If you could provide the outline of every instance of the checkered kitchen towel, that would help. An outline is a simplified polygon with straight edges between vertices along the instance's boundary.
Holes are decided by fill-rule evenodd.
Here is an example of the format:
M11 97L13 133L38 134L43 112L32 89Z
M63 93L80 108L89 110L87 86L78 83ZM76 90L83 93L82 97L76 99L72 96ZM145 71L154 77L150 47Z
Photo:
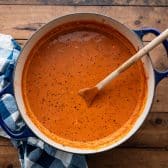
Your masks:
M78 155L65 152L56 149L50 146L39 139L35 137L30 137L24 140L11 140L15 147L18 149L20 158L21 166L24 168L62 168L66 167L71 168L86 168L87 164L83 155ZM15 40L13 40L11 36L7 35L0 34L0 91L7 85L10 80L12 80L6 72L8 71L9 65L10 64L15 64L16 61L21 49L20 47ZM10 129L17 130L24 126L24 123L19 114L13 95L9 94L4 94L4 95L0 97L0 114L3 119ZM7 136L0 126L0 135L6 137L6 138L10 138L8 135Z

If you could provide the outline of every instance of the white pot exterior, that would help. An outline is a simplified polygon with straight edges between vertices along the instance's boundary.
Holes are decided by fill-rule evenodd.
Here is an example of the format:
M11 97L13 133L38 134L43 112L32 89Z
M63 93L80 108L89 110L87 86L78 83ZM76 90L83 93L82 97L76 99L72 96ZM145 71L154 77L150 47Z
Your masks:
M119 145L124 142L134 134L142 124L150 110L154 94L155 86L155 80L154 73L150 58L148 56L144 57L143 58L142 60L147 78L148 91L147 96L147 100L143 111L130 131L121 139L115 143L99 149L95 149L91 150L76 148L65 146L56 142L49 138L36 127L36 126L31 120L27 114L22 95L22 75L24 66L29 53L36 43L42 37L48 32L54 28L62 24L72 21L96 21L102 23L104 23L111 26L119 32L128 39L137 50L142 47L142 43L141 41L136 34L125 26L109 17L97 14L89 13L77 13L75 14L67 15L56 19L50 22L37 31L28 41L24 47L18 59L15 70L14 75L14 92L17 104L20 111L22 117L26 123L27 125L34 133L36 135L41 139L50 145L61 150L68 151L66 152L85 154L101 152L107 150L111 149Z

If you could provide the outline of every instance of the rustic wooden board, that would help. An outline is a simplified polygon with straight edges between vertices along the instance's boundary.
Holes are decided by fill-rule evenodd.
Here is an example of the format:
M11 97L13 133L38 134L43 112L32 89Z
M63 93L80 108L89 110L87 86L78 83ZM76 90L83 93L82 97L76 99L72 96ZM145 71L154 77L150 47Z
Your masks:
M168 94L166 94L166 92L168 89L168 78L165 78L164 80L159 83L156 89L156 95L155 93L154 103L153 103L151 111L154 112L168 112ZM154 66L157 70L164 71L168 69L168 56L164 48L163 49L163 45L160 45L158 46L150 52L150 56L154 65Z
M3 146L12 146L11 142L9 142L11 141L6 138L0 137L0 147Z
M105 168L110 167L121 168L125 167L134 168L134 167L139 168L150 168L148 167L157 168L167 168L168 164L168 152L166 149L162 149L158 148L159 149L149 148L138 149L136 148L117 148L100 154L92 155L87 156L87 160L89 165L89 167L98 167ZM16 168L20 167L20 165L18 159L17 150L12 147L7 147L3 146L5 147L0 147L0 167L3 168L13 167Z
M168 1L166 0L131 0L89 0L91 1L87 0L0 0L0 4L15 4L34 5L85 5L94 5L101 6L99 5L108 6L115 6L119 5L126 6L130 5L133 6L168 6Z
M115 6L117 7L111 6L112 7L106 6L107 7L99 6L47 6L25 5L0 5L0 24L1 22L0 31L2 33L10 34L14 37L18 39L25 39L29 38L31 34L41 26L48 22L48 21L60 16L72 13L79 12L94 12L107 15L123 23L132 29L139 29L143 27L154 27L163 30L168 27L167 20L168 12L167 8L159 7L129 7Z
M166 148L168 145L168 113L149 113L148 117L147 118L144 123L133 137L132 137L125 143L121 146L130 147L161 147Z
M6 146L0 146L0 168L20 168L20 165L18 157L17 151L14 147Z
M127 168L125 167L132 168L167 168L168 166L168 151L163 149L133 149L129 148L121 149L117 148L110 151L95 155L90 155L88 158L88 162L89 168L96 168L94 167L103 168Z
M126 167L133 168L150 168L148 167L157 168L167 168L168 166L168 152L166 149L162 149L158 148L159 149L149 148L145 148L141 149L135 148L115 148L115 149L105 152L99 154L91 155L87 156L87 160L89 167L90 168L100 167L101 168L107 168L111 167L120 168ZM0 147L0 167L3 168L7 168L11 167L15 168L19 168L20 166L18 159L17 153L15 149L11 147Z
M87 156L87 160L89 167L89 168L93 168L97 167L102 168L107 168L111 167L120 168L126 167L133 168L167 168L168 166L168 151L165 149L160 148L156 149L152 148L145 148L141 149L135 148L115 148L115 149L105 152L98 154L91 155ZM17 151L14 148L10 147L0 147L0 167L3 168L19 168L20 166L18 159Z
M85 0L70 0L65 2L65 0L60 1L58 0L5 0L0 0L0 33L10 34L15 38L23 45L33 32L50 20L63 15L76 12L94 12L107 15L123 23L132 29L138 29L142 27L154 27L163 30L168 27L168 9L164 6L168 6L168 0L133 0L129 1L125 0L98 0L89 1ZM88 158L89 167L96 167L107 168L111 167L120 168L126 167L133 168L168 168L168 99L168 94L165 93L168 89L168 79L166 79L159 84L151 112L145 122L136 134L124 144L120 146L120 147L110 151L95 155L89 155ZM0 138L0 168L19 168L20 166L18 159L17 152L9 141L3 138ZM165 69L168 67L168 63L165 52L160 45L157 49L150 54L154 56L153 61L157 68L161 69ZM83 5L85 6L49 6L52 5L61 5L61 3L65 3L62 5ZM149 41L154 37L150 36L146 36L143 41ZM91 6L87 7L86 5L106 5L104 6ZM1 5L3 4L11 4L9 5ZM112 6L105 6L110 4ZM11 5L16 4L18 5ZM22 5L27 4L29 5ZM163 6L165 7L158 7Z
M163 109L163 112L168 112L168 93L167 95L168 87L168 78L165 78L164 80L160 82L156 89L156 92L154 100L151 111L154 112L152 111L157 112L161 112Z

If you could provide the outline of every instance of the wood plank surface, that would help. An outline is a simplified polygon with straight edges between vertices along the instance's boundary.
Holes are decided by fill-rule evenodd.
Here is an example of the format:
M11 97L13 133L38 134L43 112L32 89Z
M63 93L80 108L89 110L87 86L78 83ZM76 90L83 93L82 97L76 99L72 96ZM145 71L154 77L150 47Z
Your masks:
M110 6L112 7L106 6L105 7L101 6L50 6L22 5L0 5L0 24L1 22L0 31L2 33L10 34L14 37L18 39L25 39L29 38L31 34L41 26L53 19L60 16L72 13L81 12L94 12L110 16L131 28L132 29L139 29L143 27L154 27L163 30L168 27L168 12L167 8L157 7L128 7L116 6L118 7Z
M91 1L85 0L30 0L0 0L0 33L10 34L23 46L29 37L39 28L50 20L63 15L78 12L94 12L107 15L117 20L126 25L131 29L139 29L143 27L154 27L160 29L161 31L168 27L168 0L112 0L95 0ZM165 79L158 85L153 105L150 113L142 126L133 137L119 147L109 151L94 155L87 156L87 160L90 168L100 167L101 168L109 168L113 167L118 168L168 168L168 96L167 92L168 88L168 78ZM19 168L20 166L16 149L12 145L10 141L0 137L0 168ZM155 66L156 67L161 70L167 69L168 65L168 61L166 53L161 45L150 53ZM154 37L150 35L144 38L144 41L149 41ZM98 5L96 6L85 6L87 5ZM75 5L73 6L64 6L66 5ZM58 5L64 5L62 6L56 6ZM105 6L98 6L103 5Z
M159 150L153 149L135 149L127 148L123 149L117 148L103 153L92 155L91 154L88 158L88 162L89 168L167 168L168 166L168 151L164 149L157 149Z
M5 138L0 136L0 149L1 147L2 146L13 146L9 139Z
M0 146L0 168L20 168L20 164L19 162L17 150L13 147L11 146Z
M156 147L167 148L168 146L168 113L149 113L148 117L138 131L137 131L135 135L134 135L127 141L121 146L124 147L140 147L138 148L147 147L152 147L152 148Z
M125 167L134 168L167 168L168 166L168 152L166 149L158 148L160 149L148 148L139 149L137 148L116 148L109 151L98 154L90 155L87 156L87 160L89 168L96 168L94 167L103 168L109 168L113 167L118 168L127 168ZM0 167L3 168L19 168L20 164L18 160L18 156L16 151L17 150L11 147L1 147L0 154Z
M151 111L154 112L168 112L168 95L166 91L168 91L168 78L163 79L158 85L156 89L154 100ZM164 71L168 69L168 56L164 47L162 46L164 45L160 45L158 46L150 52L150 56L152 60L153 64L156 69L160 71Z
M115 6L119 5L126 6L161 6L168 6L168 0L89 0L91 1L87 0L0 0L0 4L14 4L31 5L79 5L84 6L89 5L89 6L94 5L101 6L99 5L108 6Z
M160 82L156 89L156 91L155 95L154 100L151 111L154 112L162 112L163 109L163 112L168 112L168 93L167 95L168 91L167 93L168 89L168 78L166 78Z

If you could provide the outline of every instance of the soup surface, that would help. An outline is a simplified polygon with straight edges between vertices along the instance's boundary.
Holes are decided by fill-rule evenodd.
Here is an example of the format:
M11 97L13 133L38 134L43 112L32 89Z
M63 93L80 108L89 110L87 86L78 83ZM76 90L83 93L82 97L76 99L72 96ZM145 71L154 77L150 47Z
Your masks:
M109 27L94 23L89 23L79 22L77 23L70 23L59 27L51 32L40 40L31 52L25 65L22 82L24 100L28 115L43 133L55 141L69 146L89 148L97 147L103 145L114 142L126 134L130 130L143 109L147 90L146 79L142 62L138 62L111 82L95 99L92 106L88 107L83 99L78 95L78 91L82 88L93 86L96 84L136 52L133 46L122 36L116 31Z

